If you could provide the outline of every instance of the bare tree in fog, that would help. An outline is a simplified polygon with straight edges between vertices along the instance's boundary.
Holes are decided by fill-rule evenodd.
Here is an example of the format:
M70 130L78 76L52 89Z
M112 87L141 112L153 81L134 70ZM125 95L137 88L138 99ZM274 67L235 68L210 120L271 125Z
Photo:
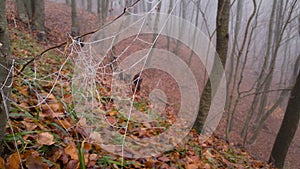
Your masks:
M5 136L5 132L7 119L7 114L9 111L9 103L8 99L10 96L11 89L10 84L12 79L11 75L13 70L10 70L12 63L10 51L10 43L8 26L6 14L6 0L0 0L0 155L2 155L3 145L2 147L3 140Z
M76 0L71 0L71 9L72 7L71 14L72 12L71 17L72 22L71 29L71 35L74 36L78 36L80 31L79 30L78 20L77 11L77 4Z
M269 160L269 162L273 163L276 167L281 168L283 168L285 159L287 152L297 130L300 118L300 70L297 76L296 81L296 82L290 95L287 108L279 131L274 144L273 147Z

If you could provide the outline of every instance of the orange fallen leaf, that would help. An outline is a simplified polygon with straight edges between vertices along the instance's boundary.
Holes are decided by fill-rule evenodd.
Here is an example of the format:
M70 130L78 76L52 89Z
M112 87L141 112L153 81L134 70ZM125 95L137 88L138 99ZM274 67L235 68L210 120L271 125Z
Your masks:
M0 158L0 169L5 169L5 163L3 158L1 156Z
M12 154L7 158L6 167L6 168L11 169L19 169L19 165L21 161L19 160L21 160L20 157L22 158L22 156L17 153L19 152L17 152Z
M39 144L46 145L51 145L55 143L54 140L54 136L49 132L46 132L38 134L37 141Z
M72 103L73 99L73 96L70 94L65 94L63 97L62 101L66 103L67 104L68 104Z
M62 119L64 120L57 120L57 124L58 124L67 130L71 128L71 127L74 125L70 123L67 119Z
M49 103L49 105L52 110L52 111L57 112L63 112L64 110L63 105L58 103Z
M29 95L28 90L28 86L22 86L18 88L17 88L19 93L25 96L28 96Z
M70 156L71 158L72 159L74 160L78 160L78 151L77 147L73 144L72 143L70 144L64 149L66 154Z
M195 164L190 164L185 167L188 169L198 169L199 167Z

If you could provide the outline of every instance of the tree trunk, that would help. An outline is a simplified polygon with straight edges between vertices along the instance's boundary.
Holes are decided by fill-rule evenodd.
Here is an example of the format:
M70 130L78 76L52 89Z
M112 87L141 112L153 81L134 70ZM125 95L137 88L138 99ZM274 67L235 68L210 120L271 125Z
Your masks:
M70 0L65 0L65 2L69 7L71 5Z
M29 17L27 9L25 7L25 3L29 1L25 0L16 0L17 13L18 17L21 21L25 23L29 23Z
M10 72L9 71L11 66L10 51L10 41L9 37L8 26L6 18L6 0L0 0L0 66L0 118L0 154L2 153L3 145L2 147L2 142L4 138L5 134L5 130L7 118L7 113L9 110L9 103L7 99L10 95L10 89L9 85L11 82Z
M45 0L33 0L31 4L32 4L32 29L36 29L38 32L38 37L41 41L42 40L46 38L45 28L44 26L45 20Z
M283 168L284 164L284 161L290 145L297 129L300 118L300 70L299 72L296 81L296 83L291 92L291 94L289 98L288 104L282 123L279 131L274 144L272 150L270 157L269 162L274 164L275 166L279 168Z
M106 20L108 13L109 1L107 0L101 0L101 23L102 27L106 22Z
M228 42L229 38L228 31L229 20L230 4L230 0L219 0L218 3L217 15L216 24L216 36L217 34L216 50L223 66L224 67L226 62L228 47ZM198 114L195 123L193 127L198 133L201 133L205 123L206 118L207 118L210 107L211 101L214 96L215 93L212 93L210 79L208 79L203 92L200 100L200 104ZM218 72L217 65L215 60L213 67L211 74L211 75L218 76L222 76L222 73ZM214 83L218 85L220 83L215 81L212 83ZM221 78L222 77L218 78L215 78L220 80Z
M92 0L88 0L87 3L87 8L88 12L92 12Z
M30 29L39 31L38 32L38 37L41 41L42 40L46 38L44 23L45 23L45 0L16 0L17 11L19 19L25 23L27 23Z
M71 0L72 16L71 21L72 19L71 34L73 36L78 36L79 34L78 18L77 15L77 7L76 0Z

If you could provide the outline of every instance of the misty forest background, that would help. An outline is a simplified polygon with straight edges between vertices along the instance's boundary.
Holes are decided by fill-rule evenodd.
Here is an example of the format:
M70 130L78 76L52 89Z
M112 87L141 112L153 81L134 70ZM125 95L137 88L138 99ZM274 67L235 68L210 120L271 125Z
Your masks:
M0 104L0 131L1 149L0 167L12 168L40 166L47 168L90 168L94 167L119 168L227 168L259 167L272 168L270 164L279 168L298 168L300 164L300 131L299 127L300 111L300 6L299 0L220 0L216 1L204 0L100 0L0 0ZM87 137L81 127L81 122L74 111L73 101L71 96L72 60L80 51L82 47L92 34L119 18L131 13L142 13L145 12L161 12L182 17L192 23L203 32L214 45L226 72L227 84L227 99L222 118L217 129L209 140L201 145L195 144L203 127L213 97L209 79L202 85L198 115L190 135L193 145L186 143L160 156L147 159L122 159L108 154L92 143L85 142ZM143 93L153 80L142 73L143 80L141 84L133 82L138 89L140 97L144 97ZM183 51L186 61L197 73L199 65L194 65L192 52ZM134 128L133 135L140 137L149 137L160 131L150 131L151 134ZM116 113L108 108L108 121L117 122ZM148 103L141 101L134 105L137 109L147 109ZM176 54L180 54L180 47L167 47ZM106 98L103 103L104 107L113 104ZM101 82L104 91L107 89L107 83ZM163 87L170 88L170 84L167 80ZM105 96L109 95L109 92L103 92ZM197 149L202 146L202 151Z

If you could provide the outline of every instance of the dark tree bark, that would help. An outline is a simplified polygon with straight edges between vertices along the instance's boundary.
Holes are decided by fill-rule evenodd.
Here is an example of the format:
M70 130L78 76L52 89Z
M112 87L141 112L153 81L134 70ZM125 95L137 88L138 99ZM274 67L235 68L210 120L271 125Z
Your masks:
M71 0L71 4L72 12L71 10L72 15L72 19L71 17L72 22L71 31L71 35L74 36L74 37L79 35L79 28L78 24L77 9L77 5L76 0Z
M32 15L32 10L27 10L27 9L32 6L28 4L32 3L31 2L30 0L16 0L17 13L18 17L21 21L25 23L29 23L29 16L31 19ZM26 8L25 6L26 4Z
M24 22L29 24L30 28L30 29L39 31L38 32L38 37L41 41L42 40L46 38L44 23L45 23L45 0L17 0L16 2L18 17Z
M88 12L92 12L92 0L88 0L87 3L87 8Z
M286 155L288 151L290 145L293 139L299 123L300 117L300 70L299 72L296 81L295 85L292 90L289 99L288 104L282 123L274 144L272 150L270 157L269 162L274 164L275 166L279 168L283 168Z
M9 71L11 66L10 51L10 41L9 37L8 26L6 18L6 0L0 0L0 155L2 152L3 147L2 144L5 134L5 130L7 118L7 111L9 111L9 103L7 99L10 95L10 89L9 85L11 81L11 76Z
M71 4L70 0L65 0L65 3L70 6Z
M45 0L33 0L32 3L33 6L32 7L33 11L31 12L33 13L32 20L32 28L37 30L38 32L38 37L41 41L42 40L46 38L45 28L44 23L45 25Z
M216 50L222 63L223 67L225 67L227 55L228 47L228 43L229 37L228 33L230 5L230 0L219 0L218 3L217 15L216 24L216 33L217 39L216 46ZM212 78L210 77L207 82L206 84L200 100L200 104L198 114L195 123L193 127L198 133L201 133L203 128L211 105L211 101L214 96L215 93L212 93L211 80ZM217 69L218 65L215 64L217 63L215 60L211 74L213 76L217 76L213 79L217 79L212 82L217 85L219 84L222 74L218 68Z

